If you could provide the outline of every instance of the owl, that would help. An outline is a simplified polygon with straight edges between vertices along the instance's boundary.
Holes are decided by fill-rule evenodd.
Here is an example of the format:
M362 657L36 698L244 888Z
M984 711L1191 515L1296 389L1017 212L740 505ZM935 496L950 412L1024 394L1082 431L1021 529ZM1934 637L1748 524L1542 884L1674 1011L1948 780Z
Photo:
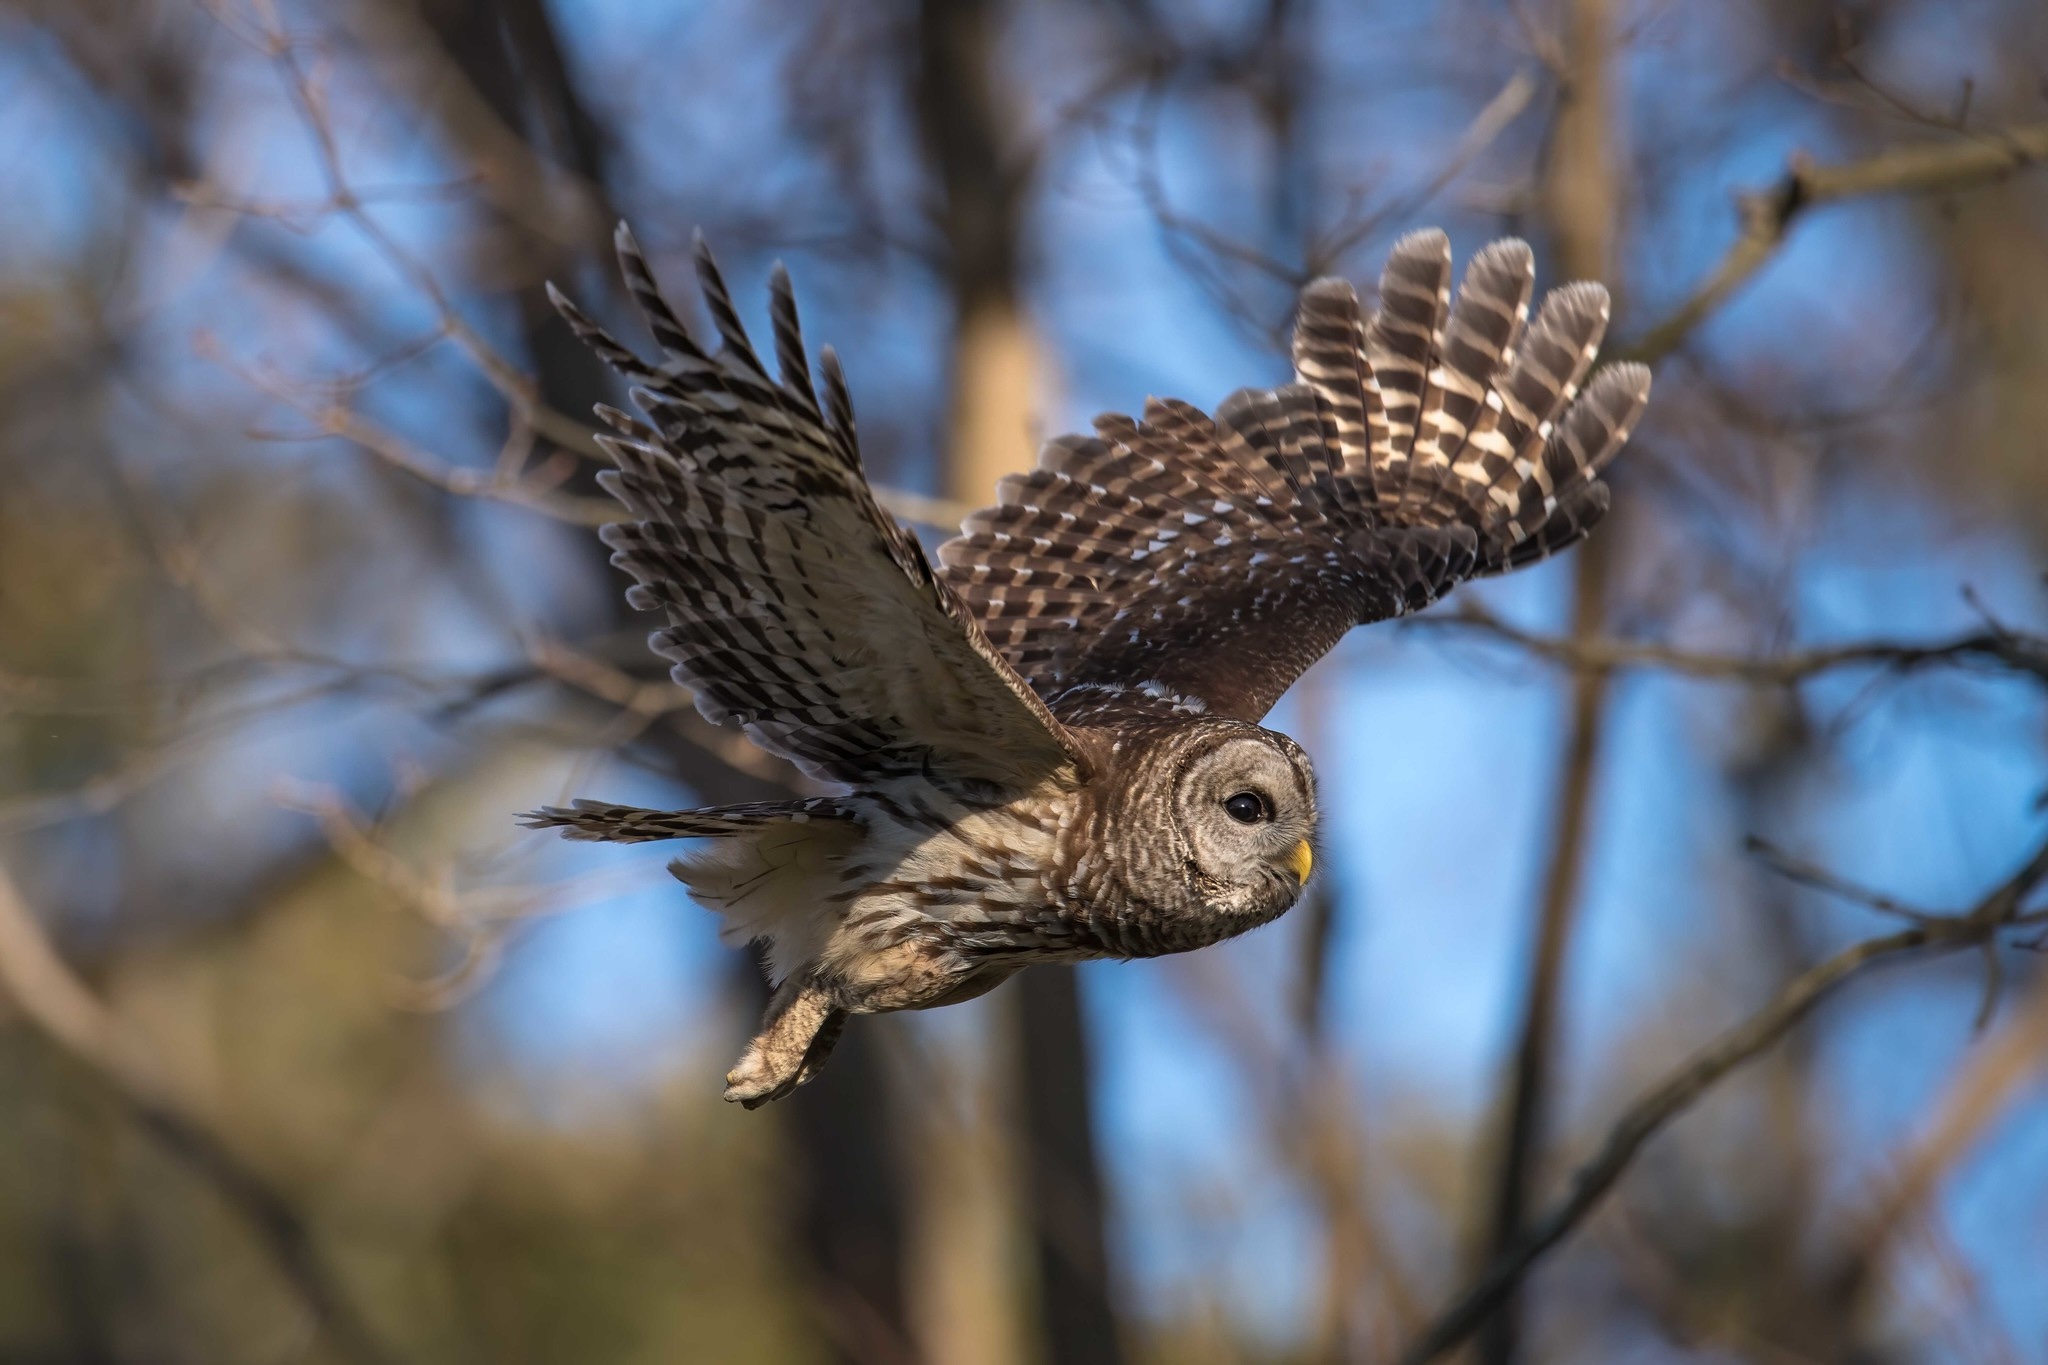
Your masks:
M662 357L644 361L550 288L572 329L631 384L638 416L600 405L611 468L599 476L625 514L602 532L634 606L666 617L651 642L703 713L836 790L806 799L664 811L582 801L521 817L582 840L693 840L671 869L735 940L763 943L772 989L762 1025L726 1078L725 1097L751 1108L785 1095L817 1072L850 1015L942 1006L978 997L1030 964L1152 956L1201 948L1274 920L1298 901L1313 868L1318 798L1309 759L1294 741L1258 723L1293 681L1353 627L1421 610L1461 582L1535 562L1580 540L1609 506L1601 474L1647 405L1649 371L1616 363L1585 382L1609 317L1606 290L1589 282L1554 289L1530 323L1533 255L1522 241L1498 241L1476 254L1453 301L1449 239L1429 229L1395 244L1370 318L1346 281L1318 279L1301 294L1293 340L1294 383L1237 391L1213 413L1161 398L1054 441L931 557L879 504L864 475L847 383L829 346L814 377L786 273L769 278L775 370L753 348L701 236L695 266L719 348L692 339L622 225L617 255Z

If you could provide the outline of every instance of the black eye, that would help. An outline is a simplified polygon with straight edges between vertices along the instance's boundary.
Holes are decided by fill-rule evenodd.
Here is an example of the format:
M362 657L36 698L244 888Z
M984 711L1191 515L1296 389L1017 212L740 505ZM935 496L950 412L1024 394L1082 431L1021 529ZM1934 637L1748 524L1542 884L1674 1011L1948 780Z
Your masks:
M1226 811L1234 820L1246 824L1255 824L1266 816L1266 803L1254 792L1241 792L1228 797L1223 803Z

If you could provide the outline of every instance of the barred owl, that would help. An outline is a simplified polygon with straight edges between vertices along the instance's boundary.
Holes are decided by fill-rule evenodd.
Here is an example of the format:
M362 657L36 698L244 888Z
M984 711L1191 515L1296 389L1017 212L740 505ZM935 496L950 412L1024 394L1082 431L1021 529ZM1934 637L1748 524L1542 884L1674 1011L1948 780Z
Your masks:
M760 1029L728 1076L725 1097L751 1108L784 1095L816 1073L850 1014L936 1007L977 997L1029 964L1151 956L1203 947L1273 920L1296 903L1311 872L1317 817L1314 777L1300 746L1258 723L1289 685L1353 626L1419 611L1462 581L1531 563L1577 542L1608 507L1601 473L1644 410L1651 376L1638 364L1610 365L1580 391L1609 316L1606 290L1588 282L1555 289L1529 324L1533 256L1522 241L1498 241L1476 255L1453 303L1448 238L1418 231L1393 247L1370 319L1344 280L1318 279L1301 295L1293 343L1295 383L1234 393L1211 416L1181 401L1149 400L1142 418L1100 416L1093 435L1056 438L932 559L878 504L863 474L847 387L830 347L815 385L786 274L769 281L776 372L752 348L714 261L699 240L696 271L721 348L708 352L683 328L623 225L617 253L663 358L646 363L551 289L568 324L628 381L642 417L600 406L614 468L599 476L626 514L603 532L635 607L667 616L652 642L710 721L731 725L842 794L671 812L580 801L523 817L581 840L702 840L671 868L735 941L763 941L774 990Z

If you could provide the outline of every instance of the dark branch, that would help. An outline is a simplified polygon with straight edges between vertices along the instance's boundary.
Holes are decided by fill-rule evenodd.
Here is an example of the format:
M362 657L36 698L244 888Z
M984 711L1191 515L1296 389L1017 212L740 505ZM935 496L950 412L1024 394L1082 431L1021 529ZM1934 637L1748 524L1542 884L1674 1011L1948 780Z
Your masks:
M1469 598L1455 613L1417 618L1413 626L1477 630L1574 671L1609 672L1630 669L1661 669L1693 677L1789 687L1821 674L1855 667L1872 667L1905 673L1935 666L1985 666L2027 674L2048 683L2048 639L1995 627L1925 644L1873 639L1761 657L1688 650L1660 644L1607 637L1591 638L1546 636L1509 623Z
M1527 1227L1520 1239L1492 1261L1399 1358L1402 1365L1424 1365L1464 1342L1515 1289L1537 1260L1577 1229L1618 1181L1645 1143L1713 1086L1783 1037L1839 986L1871 965L1920 949L1940 951L1989 944L2003 930L2022 922L2025 897L2048 876L2048 842L2042 843L2021 868L1965 913L1936 916L1900 932L1852 945L1790 981L1770 1003L1636 1100L1614 1123L1596 1155L1575 1173L1567 1193Z
M1967 140L1901 148L1842 165L1820 166L1798 157L1776 185L1737 198L1740 234L1708 277L1682 304L1622 353L1628 358L1649 361L1661 358L1681 346L1694 329L1764 266L1784 242L1796 220L1811 209L1852 198L1887 193L1926 194L1964 188L1995 180L2048 159L2048 124L2036 124L2008 130L1971 135Z

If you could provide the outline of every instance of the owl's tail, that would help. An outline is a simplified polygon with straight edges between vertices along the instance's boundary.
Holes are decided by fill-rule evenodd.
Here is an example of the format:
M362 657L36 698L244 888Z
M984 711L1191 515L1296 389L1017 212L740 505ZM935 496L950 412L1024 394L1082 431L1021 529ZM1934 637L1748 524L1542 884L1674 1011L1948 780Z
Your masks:
M755 941L767 944L771 978L780 981L818 954L835 920L828 908L842 858L859 840L862 830L842 798L822 797L778 802L747 803L670 812L577 799L570 807L545 807L519 817L527 828L559 828L567 838L590 841L635 842L702 837L716 841L670 864L670 871L688 887L694 899L722 919L721 938L736 946Z
M559 828L565 838L584 841L641 842L683 838L747 836L775 826L848 818L838 797L822 797L778 802L743 803L686 810L668 811L577 799L568 807L547 806L518 816L519 823L528 829Z

